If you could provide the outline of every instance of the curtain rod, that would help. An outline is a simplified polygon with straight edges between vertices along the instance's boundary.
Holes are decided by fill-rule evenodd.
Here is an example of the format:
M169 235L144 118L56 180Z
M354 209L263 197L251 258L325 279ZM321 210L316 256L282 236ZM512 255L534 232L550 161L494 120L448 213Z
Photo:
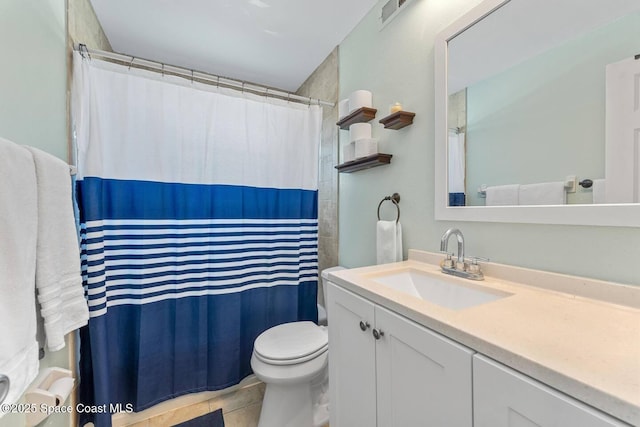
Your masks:
M335 103L318 99L314 99L279 90L257 85L243 81L233 79L182 67L165 64L158 62L128 55L88 48L83 44L74 45L74 50L79 52L83 57L86 55L100 57L121 62L130 66L144 67L150 69L155 72L168 73L192 80L196 79L213 83L217 86L222 86L238 90L247 91L266 96L304 103L334 107Z

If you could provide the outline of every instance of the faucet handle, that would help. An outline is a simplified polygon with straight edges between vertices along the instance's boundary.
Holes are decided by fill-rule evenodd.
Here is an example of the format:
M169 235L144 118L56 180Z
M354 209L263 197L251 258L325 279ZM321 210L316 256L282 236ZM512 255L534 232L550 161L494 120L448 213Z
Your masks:
M482 275L481 271L480 266L477 261L489 261L489 258L470 256L472 257L469 257L465 258L465 264L464 266L466 271L473 274L477 274Z
M441 267L450 268L454 268L455 264L452 258L454 254L446 251L440 251L440 253L442 253L446 255L446 259L442 260L441 264Z

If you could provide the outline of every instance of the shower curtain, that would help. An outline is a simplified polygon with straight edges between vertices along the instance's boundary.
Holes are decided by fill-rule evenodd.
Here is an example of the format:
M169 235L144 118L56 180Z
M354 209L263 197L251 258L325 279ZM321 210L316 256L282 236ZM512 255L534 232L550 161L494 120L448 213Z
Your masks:
M250 360L254 339L264 330L279 323L302 320L317 321L317 173L321 118L320 108L252 96L93 59L74 54L73 109L78 168L78 199L81 210L82 264L90 315L89 325L81 331L80 366L80 403L106 410L102 413L81 413L81 424L92 420L98 427L110 425L111 412L119 408L141 410L165 400L192 392L227 388L251 373Z

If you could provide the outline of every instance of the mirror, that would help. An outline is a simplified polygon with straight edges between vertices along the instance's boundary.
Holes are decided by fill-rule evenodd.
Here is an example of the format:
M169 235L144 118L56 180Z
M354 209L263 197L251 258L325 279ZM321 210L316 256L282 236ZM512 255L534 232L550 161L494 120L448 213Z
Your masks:
M436 219L638 226L640 213L640 115L638 108L640 87L640 59L634 58L640 51L640 2L633 0L584 1L580 0L486 0L440 34L436 41Z

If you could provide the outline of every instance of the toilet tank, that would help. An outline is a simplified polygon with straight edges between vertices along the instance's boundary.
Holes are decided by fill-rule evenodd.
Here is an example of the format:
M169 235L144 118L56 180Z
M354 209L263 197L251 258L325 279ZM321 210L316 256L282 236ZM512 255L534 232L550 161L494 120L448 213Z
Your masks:
M323 325L327 322L326 318L328 315L326 310L327 292L329 279L328 274L332 272L343 270L345 269L345 267L339 266L335 266L328 268L324 269L321 273L322 284L323 296L325 307L319 306L319 324ZM322 313L321 309L324 311Z

